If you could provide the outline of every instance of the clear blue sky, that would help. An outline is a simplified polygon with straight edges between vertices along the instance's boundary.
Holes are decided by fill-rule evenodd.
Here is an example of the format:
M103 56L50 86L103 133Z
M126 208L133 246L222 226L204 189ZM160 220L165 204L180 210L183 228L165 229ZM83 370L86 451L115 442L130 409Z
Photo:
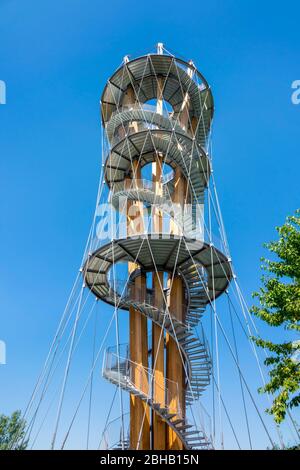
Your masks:
M1 205L1 292L0 337L7 345L7 366L0 366L0 412L8 413L25 405L55 329L80 262L93 213L99 176L101 156L99 98L106 80L127 54L134 56L154 50L156 42L163 42L171 52L193 60L212 86L216 107L214 127L214 170L232 254L247 300L258 286L260 274L258 269L263 252L262 243L274 238L274 228L299 206L299 141L300 107L291 104L291 83L300 77L299 2L239 1L191 1L111 2L72 0L36 1L0 0L0 79L7 83L7 104L0 107Z

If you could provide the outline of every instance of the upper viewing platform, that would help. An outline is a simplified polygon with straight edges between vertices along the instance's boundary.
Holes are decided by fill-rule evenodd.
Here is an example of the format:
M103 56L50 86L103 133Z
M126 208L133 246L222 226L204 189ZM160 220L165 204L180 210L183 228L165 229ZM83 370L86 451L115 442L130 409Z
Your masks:
M192 61L188 62L164 53L163 45L158 45L158 53L145 55L132 60L125 57L123 64L109 79L104 89L101 99L101 112L103 125L106 129L109 141L113 145L130 133L148 129L164 129L178 131L182 131L192 138L194 137L201 146L205 148L207 143L214 111L213 98L209 85L201 73L197 70ZM132 130L131 122L135 121L135 126Z

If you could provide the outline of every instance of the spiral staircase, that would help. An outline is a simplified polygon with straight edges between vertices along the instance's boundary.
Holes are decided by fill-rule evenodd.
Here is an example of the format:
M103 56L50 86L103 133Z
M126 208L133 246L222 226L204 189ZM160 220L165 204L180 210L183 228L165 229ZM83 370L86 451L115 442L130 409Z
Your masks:
M110 382L138 398L175 433L184 449L212 449L212 444L204 429L199 429L188 422L186 408L201 396L210 382L211 362L208 346L201 328L197 328L207 305L224 292L227 288L232 276L229 258L209 241L193 239L193 231L197 225L197 206L204 204L204 196L210 174L210 162L207 151L207 144L213 113L213 100L208 83L192 64L163 53L161 49L157 54L151 54L130 61L126 60L108 81L101 99L102 120L111 146L104 167L105 182L110 187L110 201L116 210L120 210L121 200L136 201L149 208L155 207L169 216L176 223L177 233L150 233L146 230L135 233L128 233L126 237L114 239L89 253L83 269L86 284L97 298L124 310L135 311L155 325L176 342L184 369L185 381L183 392L178 391L172 380L167 377L159 384L150 366L135 362L130 355L130 347L122 355L119 350L107 349L103 367L103 376ZM182 320L172 313L169 300L170 293L167 288L159 305L153 288L137 289L134 284L136 279L149 272L175 273L182 283L185 292ZM176 170L187 181L191 211L187 220L176 214L173 203L176 190L174 176ZM135 175L134 164L139 166L139 172L147 165L156 161L158 154L170 170L166 178L162 178L159 185ZM109 281L113 266L123 262L135 265L126 282L120 289L117 282ZM154 387L162 387L163 403L156 401ZM161 103L168 103L169 109L147 104L158 97ZM184 405L177 397L184 392ZM130 439L126 439L126 446L130 447ZM143 381L147 386L140 386Z

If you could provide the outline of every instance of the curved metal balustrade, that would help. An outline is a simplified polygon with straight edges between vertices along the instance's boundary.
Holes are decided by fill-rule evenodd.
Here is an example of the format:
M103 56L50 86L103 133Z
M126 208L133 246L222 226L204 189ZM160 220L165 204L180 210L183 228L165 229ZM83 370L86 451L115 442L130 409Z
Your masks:
M128 357L120 357L109 348L106 352L102 373L104 377L113 384L119 386L133 395L138 397L142 400L161 417L178 436L183 443L185 448L190 449L200 448L211 449L211 445L203 431L188 423L180 404L178 388L178 384L166 378L159 380L153 375L152 371L132 361ZM164 403L155 402L154 396L158 389L161 396L164 396Z
M157 98L159 92L158 85L158 78L162 78L163 82L163 88L162 93L163 99L172 106L174 120L180 115L182 104L187 93L189 95L191 104L189 111L190 120L194 117L201 121L196 130L197 139L205 146L209 132L213 116L213 98L210 89L206 80L192 64L168 55L159 55L149 54L149 55L135 59L121 66L109 80L102 95L101 101L103 122L105 126L110 120L114 112L120 110L127 90L128 86L132 86L137 101L143 104ZM192 135L192 131L188 127L187 131Z

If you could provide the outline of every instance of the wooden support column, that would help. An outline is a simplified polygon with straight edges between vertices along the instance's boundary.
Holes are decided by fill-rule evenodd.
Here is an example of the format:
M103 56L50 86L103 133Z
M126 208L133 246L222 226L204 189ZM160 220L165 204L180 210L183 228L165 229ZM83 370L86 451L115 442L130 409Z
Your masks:
M129 312L130 360L135 364L131 364L131 379L138 389L148 394L149 393L148 372L148 345L147 318L131 306ZM130 449L150 450L150 414L149 407L139 398L131 394L130 397ZM127 232L129 236L143 231L143 224L141 217L143 206L141 202L136 202L128 201L127 206ZM136 300L144 300L146 293L146 279L144 273L135 279L134 284L133 295ZM140 179L140 169L137 164L137 162L133 162L133 179ZM136 263L128 262L128 268L129 274L139 267ZM135 184L135 181L128 180L128 184ZM139 224L137 219L139 217Z
M122 100L122 106L126 107L124 106L136 105L137 101L135 92L131 84L127 87L127 89ZM122 124L119 126L118 131L119 137L124 138L126 134L131 134L138 131L138 124L136 121L132 121L127 124L125 128Z
M183 129L187 131L189 130L191 124L189 115L190 113L190 97L188 93L189 92L186 92L183 97L183 99L180 111L179 118L179 122ZM193 76L193 72L192 68L188 68L187 73L192 79Z
M185 417L185 372L183 367L181 355L176 342L168 333L166 337L167 357L167 369L168 387L169 391L168 396L168 403L170 412L176 413L179 418ZM185 322L184 293L184 288L182 278L175 276L171 286L171 279L169 279L170 289L170 297L169 308L171 315L180 321ZM173 202L179 204L182 208L186 198L186 180L178 167L175 172ZM183 446L180 440L172 429L168 426L167 433L167 449L172 450L182 450ZM181 232L175 221L171 221L171 233L176 234Z
M164 348L164 331L158 325L152 324L152 360L153 382L153 400L163 406L165 405L165 371ZM152 413L152 448L155 450L166 450L166 424L154 410ZM152 164L152 176L153 188L156 194L162 196L162 181L161 183L163 160L162 156L155 155L155 160ZM153 277L154 303L159 308L163 308L163 284L164 280L162 271L158 273L154 272ZM161 209L154 207L152 211L153 223L153 232L157 233L161 233L163 228L163 219ZM162 77L157 77L157 98L156 113L163 115L163 90L164 82Z
M198 124L198 120L194 115L191 120L191 134L194 138L195 137L197 130Z
M165 386L164 355L164 331L158 325L152 324L152 359L153 381L153 400L163 406L165 405ZM152 448L155 450L166 450L166 424L154 410L152 413ZM159 308L163 308L163 283L164 281L162 272L156 273L154 271L153 276L154 304ZM162 184L161 180L162 172L162 157L157 156L155 161L152 165L152 178L154 191L158 195L162 195ZM162 233L162 214L160 209L153 207L153 231L156 233Z

